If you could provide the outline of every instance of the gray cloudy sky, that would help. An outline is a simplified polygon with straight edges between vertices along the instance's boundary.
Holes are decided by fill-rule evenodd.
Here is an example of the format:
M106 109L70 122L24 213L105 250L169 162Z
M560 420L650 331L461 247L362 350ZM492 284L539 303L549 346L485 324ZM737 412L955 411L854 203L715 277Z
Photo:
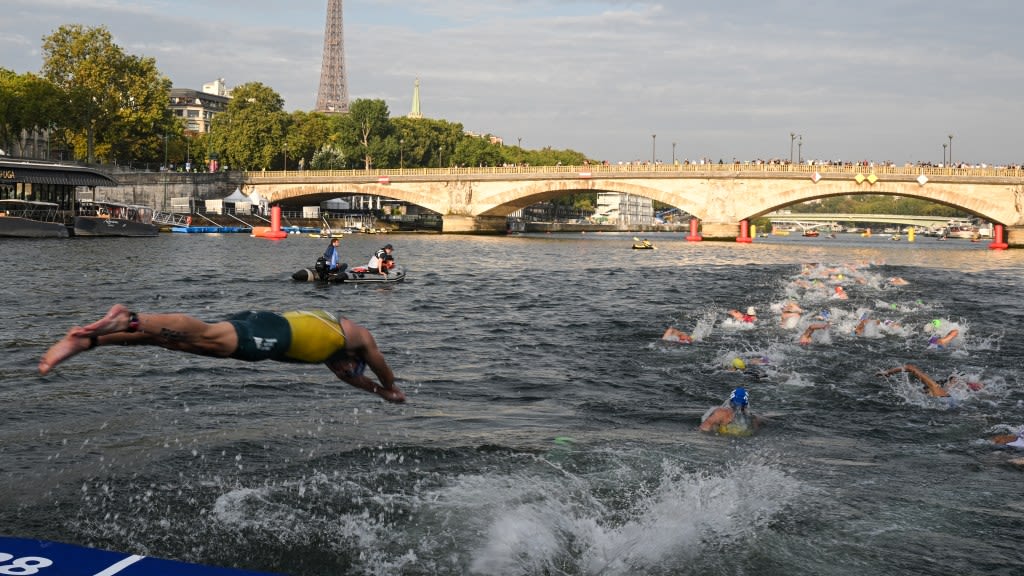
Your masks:
M385 99L394 117L410 112L414 78L420 77L423 115L460 123L469 131L491 133L529 148L569 148L612 162L651 158L653 147L659 160L671 162L674 142L676 159L789 158L792 132L801 134L804 158L940 163L951 133L954 162L1023 163L1024 35L1018 32L1024 5L1016 0L875 0L845 1L737 0L637 2L606 0L345 0L345 39L350 98ZM22 73L40 71L42 38L64 24L105 25L126 52L153 58L176 87L195 88L222 76L230 86L258 80L282 94L288 110L313 109L319 82L326 0L4 0L4 17L0 21L0 66Z

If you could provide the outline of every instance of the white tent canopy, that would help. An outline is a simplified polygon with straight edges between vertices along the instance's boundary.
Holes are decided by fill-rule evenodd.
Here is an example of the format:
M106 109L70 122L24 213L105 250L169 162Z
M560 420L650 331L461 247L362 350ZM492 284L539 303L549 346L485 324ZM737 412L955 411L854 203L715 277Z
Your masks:
M346 210L350 209L350 203L347 201L339 197L321 202L321 207L326 210Z
M234 192L230 195L222 199L225 203L251 202L250 201L249 197L243 194L239 188L236 188Z

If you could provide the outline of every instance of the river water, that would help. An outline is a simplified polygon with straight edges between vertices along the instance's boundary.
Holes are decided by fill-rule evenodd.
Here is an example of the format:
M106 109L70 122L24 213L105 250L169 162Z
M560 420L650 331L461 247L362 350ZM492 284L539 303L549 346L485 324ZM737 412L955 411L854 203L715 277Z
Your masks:
M631 234L601 234L476 237L430 235L350 236L342 240L342 253L358 264L386 239L410 274L405 283L382 287L293 283L290 273L313 262L327 241L296 236L277 242L237 235L162 235L153 239L4 240L0 374L0 517L5 535L47 539L181 560L291 574L506 574L510 575L755 574L763 575L1020 574L1024 571L1024 502L1020 497L1022 452L995 446L985 438L1024 426L1020 360L1024 251L988 251L984 244L919 238L915 244L855 236L758 238L753 244L685 242L685 234L651 235L658 250L631 250ZM243 309L339 309L372 330L409 397L406 405L391 405L339 382L323 366L219 360L152 348L105 347L74 357L46 378L35 373L38 357L72 325L94 321L117 301L141 311L185 311L210 321ZM700 417L741 384L749 389L752 409L767 420L759 435L742 438L699 433ZM940 381L955 372L982 389L953 386L951 399L931 398L903 374L880 378L878 370L912 361ZM827 309L833 324L808 346L797 345L798 331ZM807 312L794 329L780 326L778 308L792 298ZM726 320L726 309L756 306L760 319L752 328ZM958 327L961 336L946 350L928 349L929 334ZM687 346L659 340L668 324L694 333L699 341ZM898 324L853 335L854 322L863 314ZM768 362L745 372L725 369L736 355ZM830 298L836 283L844 284L850 300ZM906 287L886 282L894 275L908 280Z

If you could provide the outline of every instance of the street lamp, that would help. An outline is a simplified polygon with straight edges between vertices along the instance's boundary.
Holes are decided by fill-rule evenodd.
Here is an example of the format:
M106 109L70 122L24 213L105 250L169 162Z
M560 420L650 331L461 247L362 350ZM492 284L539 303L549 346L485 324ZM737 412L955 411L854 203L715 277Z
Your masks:
M400 140L400 169L404 169L404 138Z
M651 160L652 165L654 165L656 161L656 134L652 134L652 162Z
M953 162L952 161L952 141L954 136L953 134L949 134L948 136L949 140L949 163L952 167Z
M517 137L518 147L521 148L521 145L522 137Z
M948 169L948 164L946 160L946 156L947 146L949 146L945 143L943 143L943 167L947 167Z
M794 142L797 136L794 132L791 132L790 135L791 139L790 154L790 164L794 163L793 162L793 157L794 159L793 152Z
M287 171L287 145L286 142L283 146L283 153L284 167L284 171Z
M798 151L798 164L799 162L802 166L802 135L798 135L797 145Z
M441 168L443 167L443 146L439 146L439 163L438 167Z
M672 162L674 166L676 162L676 142L672 142Z

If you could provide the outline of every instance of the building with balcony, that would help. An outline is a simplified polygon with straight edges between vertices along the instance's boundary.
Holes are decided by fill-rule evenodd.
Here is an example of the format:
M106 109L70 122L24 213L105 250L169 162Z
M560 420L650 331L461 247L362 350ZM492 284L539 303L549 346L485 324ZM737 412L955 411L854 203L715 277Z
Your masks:
M223 79L219 79L213 82L204 84L202 91L183 88L172 88L170 92L170 102L169 106L174 116L184 120L185 132L194 134L206 133L210 131L212 120L217 114L226 111L230 98L230 92L226 87Z

